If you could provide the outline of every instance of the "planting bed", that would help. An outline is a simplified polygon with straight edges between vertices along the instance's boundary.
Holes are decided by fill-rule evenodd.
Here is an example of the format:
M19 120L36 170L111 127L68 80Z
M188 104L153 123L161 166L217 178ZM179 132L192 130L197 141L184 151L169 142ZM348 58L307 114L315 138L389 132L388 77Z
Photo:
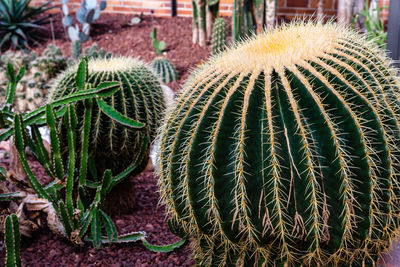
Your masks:
M127 25L132 16L117 14L102 14L92 30L92 39L83 44L83 49L97 42L99 48L104 48L115 56L122 55L138 57L149 63L157 56L151 44L150 33L154 24L158 31L158 39L166 42L166 49L163 54L175 65L179 74L179 81L167 84L176 91L177 91L192 69L209 57L209 47L203 48L192 44L191 18L153 18L144 15L142 23L132 26ZM21 252L23 266L192 266L193 262L190 256L189 244L185 243L181 248L169 253L156 253L149 251L142 246L140 242L124 246L114 245L97 250L87 247L82 249L73 247L69 242L62 240L54 234L53 235L47 227L36 232L32 238L23 238ZM156 178L152 172L146 172L132 178L135 189L136 206L129 215L116 215L112 217L120 234L136 231L146 231L148 241L153 244L166 244L175 242L180 239L169 231L163 206L158 203L159 198ZM53 18L55 40L51 41L50 26L48 43L54 43L61 48L64 55L71 56L70 43L65 34L61 21L61 16L57 13ZM32 169L38 177L43 177L44 171L36 162L31 162ZM1 246L0 259L0 267L4 262L4 243L0 241ZM46 43L41 46L34 47L33 50L40 53L45 49ZM0 166L9 167L8 159L2 159ZM1 235L0 240L4 240Z
M192 31L190 18L152 18L146 15L140 24L131 26L127 25L133 16L117 14L102 14L92 30L92 39L83 44L83 48L90 46L94 43L117 56L122 55L138 57L149 63L157 56L151 44L150 33L154 25L158 31L158 39L166 42L166 48L164 55L176 66L180 79L168 85L177 92L190 72L194 68L208 57L210 51L209 47L203 48L192 44L191 37ZM119 245L113 245L97 250L89 247L77 248L53 234L47 227L35 232L32 238L23 238L21 253L23 266L192 266L189 243L185 243L181 248L169 253L155 253L146 249L140 242L123 246ZM134 231L145 231L148 235L147 239L150 243L158 245L176 242L179 238L175 236L169 231L165 214L165 208L158 203L159 199L157 184L157 177L151 172L145 172L130 178L135 188L134 193L137 205L128 214L112 216L119 233L122 234ZM60 47L64 55L71 56L70 45L61 22L61 16L57 13L53 18L55 39L49 41ZM400 249L397 245L390 255L385 256L381 262L382 266L400 266ZM32 168L36 175L45 181L43 169L35 162L31 162ZM0 267L4 260L4 243L0 241ZM0 166L9 167L8 159L1 159ZM41 53L47 45L43 43L43 47L34 47L34 51ZM50 27L48 27L50 37ZM4 239L1 235L0 240Z

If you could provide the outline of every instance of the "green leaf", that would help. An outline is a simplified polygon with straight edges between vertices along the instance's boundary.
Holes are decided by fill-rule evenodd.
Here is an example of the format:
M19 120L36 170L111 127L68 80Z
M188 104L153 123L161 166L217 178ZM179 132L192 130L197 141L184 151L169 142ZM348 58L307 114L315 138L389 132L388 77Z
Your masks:
M110 242L114 242L118 240L118 233L115 225L112 220L106 213L101 210L100 211L102 215L104 224L107 234L108 239Z
M84 86L87 80L88 75L87 70L87 58L83 58L80 63L78 67L78 69L76 73L75 80L77 85L78 91L80 91L84 89Z
M43 188L34 175L30 167L26 158L25 152L24 131L25 130L21 115L16 114L14 118L14 143L18 152L21 164L27 176L27 178L31 187L39 197L44 198L51 202L53 202L51 197Z
M15 82L15 71L13 66L9 61L7 64L6 71L6 75L10 82Z
M9 193L6 193L0 194L0 201L8 201L20 199L25 197L26 195L25 193L21 192L13 192Z
M55 112L57 117L63 116L65 111L65 105L71 103L88 99L92 98L97 95L101 97L107 97L113 94L120 89L120 84L117 82L107 82L101 84L97 88L71 94L54 101L51 105L55 108L62 106L61 108ZM45 115L45 105L23 116L24 123L28 126L34 123L40 124L44 124L43 117L44 113ZM0 137L0 141L6 140L13 132L13 126L1 132Z
M76 130L77 120L76 116L75 109L72 105L69 105L65 114L65 121L67 130L68 148L69 152L68 165L68 171L66 187L66 199L67 211L70 218L74 218L74 210L72 193L73 193L74 176L75 172L75 150Z
M33 146L31 148L34 153L39 161L45 169L46 173L52 178L56 178L55 173L54 173L52 168L52 164L50 160L49 154L44 145L43 142L40 132L36 124L31 126L32 138L32 142Z
M103 198L105 195L108 191L111 185L112 181L112 174L111 170L107 169L106 171L105 169L100 187L100 192Z
M84 116L83 129L81 138L82 142L81 147L80 164L79 177L79 181L80 185L86 185L87 167L88 152L89 142L89 138L91 126L92 107L92 103L91 99L89 99L84 101Z
M71 234L74 228L73 225L74 225L72 220L73 219L68 216L66 208L64 203L61 199L58 203L60 214L59 214L61 218L63 225L65 229L67 238L69 239L71 238Z
M26 71L25 65L24 67L23 65L20 69L18 74L16 78L16 82L19 82L22 78L24 75Z
M5 220L5 226L4 224L5 233L6 255L6 261L5 263L7 267L21 267L20 246L20 235L18 217L14 214L10 214L12 215L7 216Z
M123 125L133 128L137 128L139 129L145 127L145 124L133 120L123 115L116 110L112 107L107 104L106 102L99 98L96 98L97 103L100 108L104 114L105 114L110 118Z
M95 162L92 156L89 153L88 158L88 165L89 171L91 175L95 181L98 181L98 178L96 166Z
M101 227L100 218L97 207L96 206L93 210L93 217L91 230L92 238L93 241L92 241L94 248L98 249L101 248L101 243L102 245L101 238Z
M0 167L0 180L2 181L6 181L7 173L6 169L4 167Z
M151 251L156 252L164 252L162 253L170 252L177 248L178 248L184 244L186 240L182 239L172 244L166 245L153 245L149 243L146 239L142 239L143 245L148 249Z
M60 144L59 138L57 133L55 115L54 111L52 106L48 104L47 106L46 104L46 118L47 124L50 130L50 141L53 163L53 167L54 171L58 178L58 179L63 180L64 176L64 169L62 159L61 157Z

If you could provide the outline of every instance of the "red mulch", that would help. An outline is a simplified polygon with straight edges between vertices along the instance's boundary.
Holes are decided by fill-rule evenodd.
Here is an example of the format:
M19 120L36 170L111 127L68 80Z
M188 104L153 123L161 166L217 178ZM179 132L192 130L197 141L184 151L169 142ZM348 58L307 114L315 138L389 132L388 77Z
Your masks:
M191 258L188 241L184 246L169 253L155 253L148 250L139 242L130 244L120 245L113 245L97 250L88 246L84 248L76 248L69 242L61 239L55 235L47 228L35 232L32 238L23 237L21 251L22 262L23 266L126 266L158 266L162 267L167 266L192 266L193 262ZM131 177L135 190L136 206L129 215L117 215L113 216L113 220L118 230L119 234L123 234L134 231L145 231L148 235L147 240L151 243L157 245L169 244L180 240L169 231L164 208L158 202L159 197L156 178L154 177L152 172L145 172L135 177ZM46 183L46 179L42 180L45 175L44 169L36 161L30 162L32 170L42 183ZM4 262L4 256L5 250L4 246L0 253L0 267ZM7 159L0 161L1 166L8 167L9 163ZM2 236L0 240L4 240Z
M157 28L158 39L166 42L166 49L164 54L176 67L180 77L178 81L168 85L177 91L190 72L194 68L208 57L210 49L209 47L202 48L192 43L191 19L178 17L170 18L162 18L145 16L139 25L129 26L127 24L133 15L109 14L103 14L92 29L92 39L83 44L83 49L96 42L100 48L104 48L115 55L121 55L139 57L145 61L150 63L157 55L152 47L150 35L153 25ZM188 243L181 248L169 253L154 253L145 249L140 242L129 245L121 246L113 245L97 251L89 247L78 250L66 241L60 239L47 228L35 233L31 239L23 238L21 253L23 266L180 266L193 266ZM166 244L174 242L179 239L169 231L165 216L164 207L158 204L159 196L155 178L151 172L147 172L132 178L135 185L136 206L130 215L114 216L113 218L120 234L132 231L147 231L149 241L154 244ZM55 38L54 43L60 47L64 55L70 56L70 42L66 36L61 21L61 14L56 14L53 19ZM39 176L45 173L33 163L32 169ZM46 43L33 49L40 53L45 49ZM4 263L4 247L0 251L0 265ZM3 160L0 165L7 166L9 161ZM49 38L49 43L53 42Z
M203 61L206 60L209 55L210 50L209 46L204 48L192 43L192 23L191 18L184 18L180 17L166 18L143 16L143 20L140 24L129 26L128 24L133 15L113 14L101 14L100 18L95 23L91 31L91 39L82 45L83 49L95 43L101 48L103 48L115 55L120 55L138 57L149 63L157 56L154 48L152 48L150 34L153 26L157 28L157 39L165 41L166 47L163 53L176 67L180 78L177 82L174 82L168 85L175 90L178 90L180 86L187 77L191 70ZM55 36L55 44L60 47L64 55L71 56L71 43L65 33L61 20L61 14L54 14L53 21ZM35 51L42 52L46 46L33 48ZM49 26L49 39L51 37Z

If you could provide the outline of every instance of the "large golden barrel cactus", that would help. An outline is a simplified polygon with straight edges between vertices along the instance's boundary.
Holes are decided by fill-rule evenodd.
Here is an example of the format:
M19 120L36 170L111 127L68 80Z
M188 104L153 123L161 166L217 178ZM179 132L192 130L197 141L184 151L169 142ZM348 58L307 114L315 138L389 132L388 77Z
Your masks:
M143 137L147 136L151 143L155 136L157 128L160 124L166 104L164 94L160 83L149 67L140 60L128 57L113 57L111 58L90 58L88 62L88 82L95 87L106 81L120 82L120 90L105 100L107 104L126 117L145 124L144 129L129 128L111 119L98 108L97 104L93 104L91 115L91 126L89 152L95 161L99 174L109 167L115 174L121 172L134 161L141 162L135 172L141 172L147 164L149 151L143 154L141 147L144 141ZM60 75L48 98L49 103L62 97L76 92L77 88L75 78L77 64ZM62 154L68 157L67 131L60 131ZM78 103L77 108L79 128L83 129L83 121L85 110L83 103ZM60 120L60 129L63 129L64 121Z
M167 117L159 138L160 152L158 164L162 196L171 217L170 226L175 233L192 238L195 262L202 266L255 266L263 265L279 266L287 264L298 266L365 265L370 267L398 235L400 210L400 132L399 128L400 108L399 83L383 52L351 30L331 24L297 22L246 41L208 61L192 74Z

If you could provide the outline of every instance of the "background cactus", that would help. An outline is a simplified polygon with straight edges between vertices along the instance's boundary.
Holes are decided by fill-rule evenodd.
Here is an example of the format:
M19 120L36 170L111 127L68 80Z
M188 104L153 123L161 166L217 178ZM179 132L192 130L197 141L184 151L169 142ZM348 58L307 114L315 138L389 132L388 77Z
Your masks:
M399 82L384 53L356 33L340 26L297 22L269 33L255 37L238 45L234 49L221 53L203 65L190 77L168 116L158 139L161 147L158 162L162 196L171 217L170 226L175 233L192 238L195 261L202 266L258 266L262 264L322 266L327 265L372 266L382 252L390 247L392 240L399 236L400 187L399 179L400 133L399 125L400 111Z
M100 174L106 169L111 169L114 173L118 173L129 165L135 157L141 157L144 165L143 168L147 162L147 155L138 155L143 136L147 136L151 141L154 138L156 129L159 125L162 114L165 108L165 104L164 95L158 80L147 66L139 60L130 58L120 57L119 58L101 59L90 59L88 65L89 72L88 82L94 86L104 81L115 81L120 82L120 90L111 97L105 100L107 103L124 116L146 124L143 129L136 129L128 128L121 124L117 123L101 112L96 104L93 105L91 135L93 137L89 146L89 150L99 169ZM74 93L75 83L74 75L77 67L75 66L63 73L59 78L48 99L48 104L63 96ZM79 127L82 127L83 116L84 112L83 106L79 105L77 108ZM67 138L66 134L61 136L61 143L62 153L67 154Z
M152 45L153 47L156 51L157 55L161 55L163 50L164 50L166 45L164 41L159 41L157 38L157 28L153 27L153 29L151 33L150 32L150 36L152 40Z
M5 97L5 90L7 83L6 77L5 79L7 62L10 62L14 65L19 68L23 66L26 68L26 73L17 86L15 95L16 99L14 106L15 110L19 112L25 112L30 111L42 105L44 99L47 93L53 78L67 67L67 59L63 56L59 47L49 44L40 56L35 53L26 54L18 52L17 53L9 52L6 53L0 57L0 103Z
M82 52L82 45L80 41L81 40L76 40L71 43L71 55L73 59L78 59L80 56Z
M73 19L71 15L69 15L69 10L68 6L69 0L60 0L62 7L63 17L62 22L65 27L68 27L68 33L69 37L72 42L79 40L85 42L89 39L90 31L90 25L94 23L100 16L100 12L106 8L106 0L101 0L98 4L97 0L83 0L80 8L76 12L76 18L78 22L82 24L82 28L81 32L77 23L73 28Z
M153 60L151 64L151 68L152 68L160 79L165 83L169 83L178 79L178 75L175 67L167 58L163 57L158 57Z
M214 24L211 44L212 42L212 54L216 54L225 50L226 48L226 24L225 19L220 17L216 19Z

